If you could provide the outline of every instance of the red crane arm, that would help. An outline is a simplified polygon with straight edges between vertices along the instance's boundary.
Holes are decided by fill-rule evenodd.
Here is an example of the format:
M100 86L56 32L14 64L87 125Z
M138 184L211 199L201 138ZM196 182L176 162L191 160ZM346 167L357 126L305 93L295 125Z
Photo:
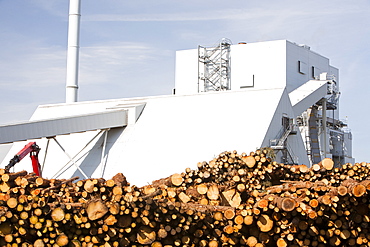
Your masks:
M19 152L15 155L19 157L19 161L23 159L26 155L39 148L37 147L36 142L29 142L23 149L19 151Z
M37 142L30 142L12 158L9 163L5 168L5 170L9 171L9 169L22 160L26 155L30 154L31 159L33 168L33 170L36 174L37 176L41 176L41 172L40 165L38 159L38 154L40 150L40 149L36 143Z

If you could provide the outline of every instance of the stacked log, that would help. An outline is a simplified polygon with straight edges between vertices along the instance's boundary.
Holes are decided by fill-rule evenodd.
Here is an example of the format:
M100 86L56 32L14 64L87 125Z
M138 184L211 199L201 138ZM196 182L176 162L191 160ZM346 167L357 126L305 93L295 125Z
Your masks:
M80 180L76 177L67 180L59 179L44 179L24 171L16 173L7 173L0 168L0 246L154 246L295 246L368 246L370 242L369 224L370 220L369 201L370 180L368 176L370 164L366 163L346 164L339 168L334 167L332 160L325 159L309 168L303 165L290 166L274 162L272 150L266 148L249 153L225 152L208 162L199 162L196 171L188 168L183 172L153 182L149 185L140 188L129 184L123 174L118 174L111 179L107 180L101 178Z

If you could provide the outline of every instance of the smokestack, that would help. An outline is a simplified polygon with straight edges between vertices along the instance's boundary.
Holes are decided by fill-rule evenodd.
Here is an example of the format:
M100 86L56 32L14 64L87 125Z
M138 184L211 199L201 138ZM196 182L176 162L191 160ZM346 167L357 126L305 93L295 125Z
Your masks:
M80 7L81 5L80 0L70 0L69 13L68 38L67 61L66 89L66 103L77 102L78 78L79 54L79 40L80 18Z

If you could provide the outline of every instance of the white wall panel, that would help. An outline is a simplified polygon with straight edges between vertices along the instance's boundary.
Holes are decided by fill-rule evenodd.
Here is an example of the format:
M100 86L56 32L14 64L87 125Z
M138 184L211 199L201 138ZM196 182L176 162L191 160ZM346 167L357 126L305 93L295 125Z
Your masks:
M176 51L176 59L175 86L176 94L181 95L198 93L198 51L199 50L195 49L190 50Z

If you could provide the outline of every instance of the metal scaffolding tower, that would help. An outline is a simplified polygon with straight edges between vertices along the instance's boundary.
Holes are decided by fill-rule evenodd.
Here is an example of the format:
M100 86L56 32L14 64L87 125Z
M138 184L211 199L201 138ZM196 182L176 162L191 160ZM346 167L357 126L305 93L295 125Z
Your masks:
M198 46L198 69L199 73L198 80L198 92L219 91L230 90L230 45L232 44L229 39L223 38L218 44L212 47L206 48L208 47Z

